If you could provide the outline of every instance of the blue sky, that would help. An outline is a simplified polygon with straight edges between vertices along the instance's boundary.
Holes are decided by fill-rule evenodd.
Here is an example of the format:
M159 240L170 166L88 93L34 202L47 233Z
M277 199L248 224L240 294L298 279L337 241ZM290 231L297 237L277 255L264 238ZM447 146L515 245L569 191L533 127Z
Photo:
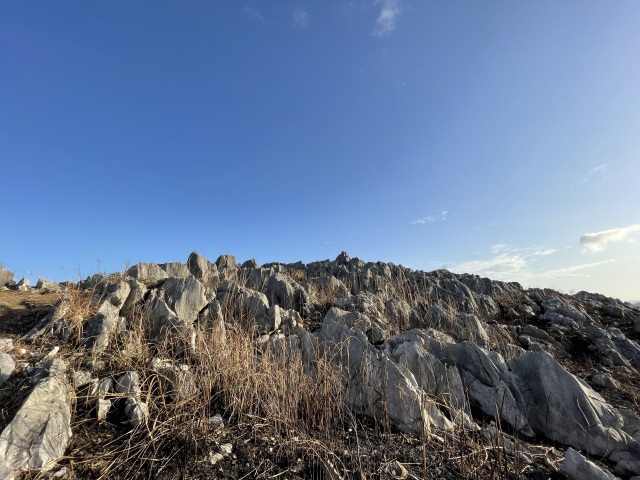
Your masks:
M433 1L419 0L293 1L22 1L0 5L0 173L3 204L0 215L0 262L21 276L73 279L99 271L116 271L140 261L184 261L193 249L213 259L226 252L245 260L294 262L334 258L342 249L367 261L388 261L426 270L443 268L567 291L587 290L640 301L640 1Z

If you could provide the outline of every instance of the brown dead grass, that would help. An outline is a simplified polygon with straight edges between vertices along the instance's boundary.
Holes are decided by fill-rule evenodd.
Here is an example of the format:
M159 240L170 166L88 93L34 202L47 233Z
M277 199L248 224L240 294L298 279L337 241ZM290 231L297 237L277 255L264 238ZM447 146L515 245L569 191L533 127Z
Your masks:
M12 290L4 290L0 292L0 334L18 335L23 334L41 318L48 313L51 308L61 299L63 293L57 292L43 293L37 290L31 290L24 292Z

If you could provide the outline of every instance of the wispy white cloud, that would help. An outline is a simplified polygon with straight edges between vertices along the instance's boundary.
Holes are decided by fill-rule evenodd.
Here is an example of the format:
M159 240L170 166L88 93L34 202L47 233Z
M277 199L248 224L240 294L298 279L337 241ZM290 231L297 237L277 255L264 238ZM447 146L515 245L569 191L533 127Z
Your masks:
M585 270L604 264L615 262L617 260L608 260L606 261L582 264L546 271L540 274L541 277L553 279L564 278L578 278L589 277Z
M442 222L447 220L448 212L447 210L444 210L439 213L435 215L431 216L423 217L411 222L411 224L425 224L429 223Z
M510 279L520 276L527 273L528 261L523 255L510 253L500 253L487 260L473 260L456 265L450 268L451 271L459 273L472 273L490 277L495 276Z
M307 27L309 22L309 15L305 10L299 9L294 12L293 17L292 23L293 27L298 29L302 29Z
M524 281L532 278L536 275L531 268L531 264L535 261L536 257L546 256L556 253L555 249L536 246L517 248L503 242L500 242L489 247L492 256L488 259L477 259L461 263L450 268L451 271L459 273L471 273L498 279Z
M608 169L608 164L604 164L594 168L587 172L585 176L581 179L579 183L585 183L589 181L594 175L600 175L605 173Z
M246 5L243 9L243 13L254 20L260 23L266 23L266 20L261 11L256 8L252 6Z
M504 242L500 242L495 244L490 247L491 253L495 255L507 253L513 254L517 253L529 257L544 256L552 254L556 252L556 249L540 247L536 245L530 247L526 247L518 248L508 244Z
M376 26L372 33L372 35L380 38L388 35L396 29L396 21L401 12L401 0L376 0L375 4L381 6L380 11L376 20Z
M626 240L633 240L631 237L634 233L640 231L640 224L635 224L630 226L602 231L583 235L580 239L580 243L583 247L582 253L595 253L603 250L608 243Z

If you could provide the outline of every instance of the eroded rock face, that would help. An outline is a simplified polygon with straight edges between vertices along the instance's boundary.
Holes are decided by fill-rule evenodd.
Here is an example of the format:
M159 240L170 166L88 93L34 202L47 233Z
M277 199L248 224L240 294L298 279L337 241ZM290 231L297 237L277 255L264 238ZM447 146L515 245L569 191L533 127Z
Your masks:
M205 295L206 289L192 274L185 277L172 277L166 280L161 288L165 300L170 309L181 319L188 323L192 323L196 320L199 313L208 303L207 299Z
M364 314L356 311L348 312L332 306L325 318L325 321L333 321L351 328L365 333L372 344L380 343L385 338L389 336L389 330L387 326L378 320L370 318Z
M110 338L117 326L120 312L128 297L131 290L130 284L125 281L121 281L113 287L101 304L96 315L87 323L85 334L87 347L96 350L103 350L108 346Z
M506 363L500 354L488 351L469 341L453 344L444 344L433 339L428 339L429 350L442 361L457 365L469 399L485 413L492 417L498 418L510 425L517 431L527 436L533 436L533 431L519 401L517 389L511 388L512 378Z
M245 327L251 329L255 327L260 334L274 331L280 327L281 319L279 312L272 311L270 315L269 303L265 294L261 292L240 286L232 281L226 281L219 288L216 295L216 299L221 306L223 312L227 311L230 315L241 319Z
M68 397L70 388L66 378L66 363L59 359L54 359L43 364L40 378L10 423L0 435L0 459L4 459L4 466L13 469L29 468L36 469L46 467L63 455L72 434L70 427L71 411Z
M623 430L624 424L624 417L603 399L600 395L567 371L548 352L530 352L507 362L521 395L521 404L525 409L527 417L534 431L558 442L578 448L592 455L609 456L614 452L626 452L631 457L640 457L640 445Z
M418 385L427 393L449 408L470 413L470 409L465 397L465 389L458 370L452 365L447 365L439 360L432 354L424 349L424 342L411 341L404 343L392 352L395 361L405 366L414 376Z
M309 305L309 297L306 291L296 282L282 273L275 273L268 278L266 286L266 294L270 304L276 304L285 309L293 309L302 312Z
M418 385L412 373L404 366L394 362L385 355L381 355L361 331L355 330L328 318L316 335L320 350L330 352L331 356L341 363L348 375L345 387L346 400L350 406L360 412L392 425L405 432L415 434L423 434L433 426L442 429L450 429L454 426L438 409L434 403L425 401L426 394Z
M152 263L140 263L129 268L126 272L126 275L136 279L148 287L155 287L162 283L162 281L170 276L158 264Z
M145 303L145 309L149 322L150 340L156 343L160 343L174 339L179 349L193 348L195 339L192 324L178 317L166 302L162 291L153 290L150 294ZM183 344L186 340L187 344Z

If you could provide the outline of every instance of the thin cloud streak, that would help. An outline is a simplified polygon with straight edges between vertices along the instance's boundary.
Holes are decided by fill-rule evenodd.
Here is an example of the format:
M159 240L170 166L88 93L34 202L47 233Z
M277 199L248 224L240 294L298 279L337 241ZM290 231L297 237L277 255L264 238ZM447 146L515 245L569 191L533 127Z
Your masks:
M451 272L462 273L471 273L490 277L494 275L504 278L512 278L516 276L520 276L527 273L528 261L524 256L519 254L501 253L488 260L474 260L457 265L450 268Z
M376 0L376 5L382 4L380 12L376 20L376 26L371 35L381 38L390 34L396 29L396 22L397 18L401 12L400 4L402 0Z
M604 264L615 262L617 260L608 260L606 261L582 264L577 265L558 269L551 270L544 272L539 275L540 277L556 279L561 278L581 278L588 277L584 270L588 269Z
M586 183L590 180L592 176L597 174L604 173L608 170L608 164L605 164L598 166L589 171L580 181L579 183Z
M502 242L490 246L490 250L493 257L487 260L479 259L461 263L450 268L451 271L458 273L468 273L514 281L528 281L542 274L531 271L531 262L538 257L551 255L555 253L557 249L544 248L536 246L521 248L517 248Z
M447 210L444 210L438 214L431 216L423 217L419 219L413 221L410 223L414 225L421 224L425 224L439 222L443 222L447 220L448 212Z
M580 243L583 247L582 253L596 253L602 251L608 243L626 240L632 240L631 235L640 230L640 224L635 224L630 226L602 231L583 235L580 239Z

